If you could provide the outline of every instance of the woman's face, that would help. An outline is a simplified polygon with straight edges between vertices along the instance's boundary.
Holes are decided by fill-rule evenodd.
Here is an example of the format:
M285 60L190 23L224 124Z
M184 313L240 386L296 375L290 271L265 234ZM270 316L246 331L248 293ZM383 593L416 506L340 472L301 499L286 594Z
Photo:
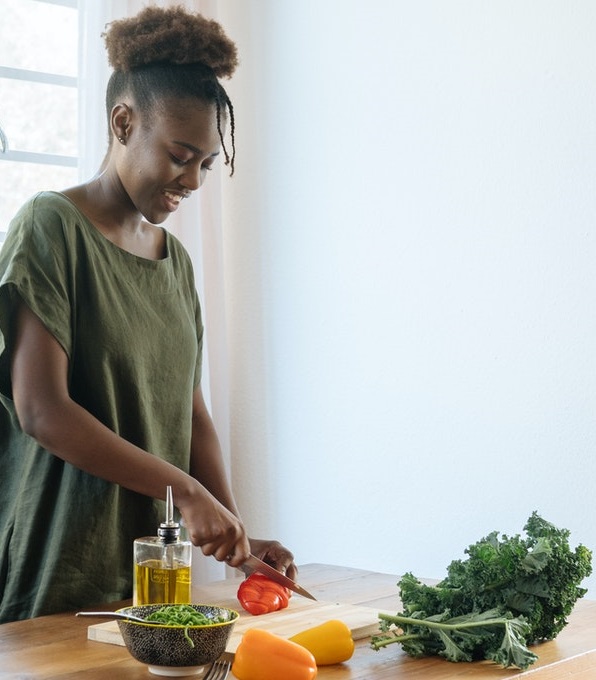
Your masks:
M207 172L213 165L220 151L221 142L217 127L215 105L201 102L195 99L174 101L158 108L141 120L135 119L120 155L117 170L121 184L136 209L152 224L158 224L164 221L170 213L176 211L181 201L201 186ZM222 126L225 121L222 114Z

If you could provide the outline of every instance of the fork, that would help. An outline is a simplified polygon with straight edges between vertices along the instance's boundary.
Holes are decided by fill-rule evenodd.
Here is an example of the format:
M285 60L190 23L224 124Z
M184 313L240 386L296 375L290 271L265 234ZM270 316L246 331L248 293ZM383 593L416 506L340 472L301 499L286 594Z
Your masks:
M231 665L230 661L226 660L219 660L214 662L207 674L202 680L226 680L230 671Z

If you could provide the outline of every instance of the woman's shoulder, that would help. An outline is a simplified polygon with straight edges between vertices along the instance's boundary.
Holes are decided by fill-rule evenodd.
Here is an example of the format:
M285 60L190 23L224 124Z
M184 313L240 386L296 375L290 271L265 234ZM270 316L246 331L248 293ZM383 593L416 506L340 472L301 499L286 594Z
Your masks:
M25 203L24 207L30 207L36 209L47 209L60 211L64 210L69 211L74 205L70 199L63 193L56 191L47 190L45 191L40 191L31 196Z
M23 205L12 220L12 223L21 223L27 225L42 224L46 224L57 221L61 223L80 219L80 215L71 201L61 193L53 191L43 191L35 194L28 200Z
M60 193L51 191L45 191L34 194L27 200L9 223L6 238L2 248L8 254L25 254L33 250L41 252L58 252L69 248L68 244L80 238L79 234L87 230L81 228L84 223L84 218L73 203L66 197Z

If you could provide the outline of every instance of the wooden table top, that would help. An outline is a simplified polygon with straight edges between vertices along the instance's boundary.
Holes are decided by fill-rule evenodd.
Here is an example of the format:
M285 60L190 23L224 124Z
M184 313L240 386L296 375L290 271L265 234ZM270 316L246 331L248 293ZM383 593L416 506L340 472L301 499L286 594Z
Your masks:
M348 662L336 666L320 667L317 678L321 680L397 680L401 678L416 680L507 680L515 678L533 680L559 680L565 676L577 680L594 680L596 676L596 601L579 600L568 624L556 639L533 648L540 658L524 673L514 669L503 669L491 663L451 663L439 658L412 659L405 654L397 644L378 651L371 649L368 639L358 640L353 657ZM88 621L66 613L0 625L0 680L109 680L157 678L144 665L133 659L124 647L92 641L87 638ZM300 567L299 582L320 600L353 604L393 611L400 609L397 587L398 576L345 567L317 564L311 564ZM193 601L206 601L210 586L193 589ZM228 580L231 587L237 587L240 578ZM114 604L108 608L113 609L120 605Z

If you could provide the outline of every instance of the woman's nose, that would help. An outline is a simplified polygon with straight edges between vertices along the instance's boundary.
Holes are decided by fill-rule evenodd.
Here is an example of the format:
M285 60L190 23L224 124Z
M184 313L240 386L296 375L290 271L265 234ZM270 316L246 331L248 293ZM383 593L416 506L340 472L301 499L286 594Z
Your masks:
M192 168L187 168L180 178L180 183L186 188L192 191L196 190L201 186L202 180L202 175L201 168L197 166L198 167Z

